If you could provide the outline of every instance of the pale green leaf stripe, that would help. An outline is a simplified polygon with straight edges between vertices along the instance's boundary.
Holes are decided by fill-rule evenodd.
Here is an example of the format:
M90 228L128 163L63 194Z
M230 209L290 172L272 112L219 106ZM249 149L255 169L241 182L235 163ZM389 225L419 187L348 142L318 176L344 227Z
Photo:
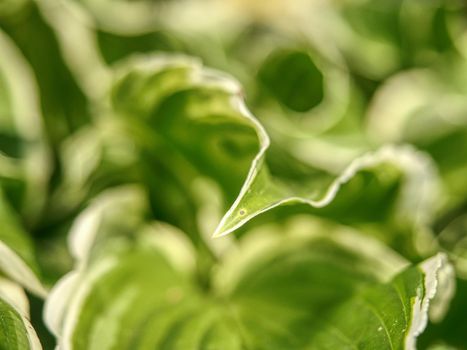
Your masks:
M449 266L444 255L438 255L417 266L412 266L394 275L395 270L406 264L401 258L392 257L389 250L376 241L370 243L374 247L362 255L348 243L360 234L329 225L300 220L289 226L266 229L250 236L239 248L241 252L231 251L232 257L220 262L213 272L211 290L203 291L191 275L178 270L161 250L161 244L147 244L158 239L158 228L137 235L138 239L123 244L109 241L106 248L94 252L99 258L85 268L79 269L57 285L46 302L46 322L58 336L60 349L203 349L297 349L414 349L416 338L426 326L430 300L445 293L445 283L439 283L440 272ZM244 256L249 263L235 264L238 256ZM234 269L233 284L219 283L224 279L230 281ZM449 298L442 297L444 304ZM394 263L385 263L386 258Z
M7 280L0 279L0 348L7 350L24 350L28 349L35 350L41 350L42 348L39 340L33 328L28 319L28 300L22 288Z

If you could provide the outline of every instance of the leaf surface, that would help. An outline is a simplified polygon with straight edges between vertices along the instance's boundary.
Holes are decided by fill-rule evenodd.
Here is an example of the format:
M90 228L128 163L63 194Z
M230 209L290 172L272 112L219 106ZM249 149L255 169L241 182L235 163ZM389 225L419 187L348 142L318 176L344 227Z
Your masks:
M414 349L416 337L422 332L427 322L429 300L445 292L444 283L438 283L438 277L449 265L443 255L438 255L418 265L411 266L402 258L375 240L364 238L354 231L319 221L299 217L282 227L266 226L248 235L237 249L230 250L212 271L209 285L200 285L190 269L179 269L167 253L167 245L157 243L163 236L158 226L152 226L130 239L110 240L95 250L95 259L60 282L47 301L47 323L59 337L62 349L144 349L148 348L173 349L331 349L339 348L382 349ZM182 239L172 228L166 234Z

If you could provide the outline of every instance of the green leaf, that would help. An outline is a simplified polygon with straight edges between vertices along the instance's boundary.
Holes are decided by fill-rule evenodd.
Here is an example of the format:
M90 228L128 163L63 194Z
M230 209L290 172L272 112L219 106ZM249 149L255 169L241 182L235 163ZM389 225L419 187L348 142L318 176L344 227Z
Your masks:
M34 222L43 204L45 193L45 185L49 175L48 152L44 142L41 115L36 84L31 68L19 50L7 35L0 31L0 50L2 54L0 58L0 186L7 195L12 204L25 218L29 222Z
M323 99L323 75L310 56L305 52L288 50L283 50L278 52L274 52L267 60L261 68L259 75L259 79L270 92L278 101L294 111L301 112L306 112L320 103Z
M85 96L88 91L80 90L80 80L84 78L84 74L97 76L95 67L90 67L88 63L95 54L87 48L81 32L86 26L81 24L81 28L72 25L79 21L75 17L76 11L71 15L65 16L61 10L64 5L65 1L48 7L48 12L42 11L42 7L46 8L48 1L42 0L40 1L29 1L22 15L2 23L4 29L21 51L28 63L34 71L34 87L39 89L38 99L40 103L36 117L40 116L39 121L29 125L31 132L36 125L43 124L46 134L47 141L54 147L58 147L63 140L86 123L90 123L90 105ZM30 101L25 105L24 98L30 99L28 95L19 96L23 108L36 107L37 101ZM54 32L54 23L48 21L50 17L63 24L61 32ZM67 45L78 48L73 52L66 51L67 46L61 41L62 37L68 38ZM71 76L75 71L75 66L83 67L81 75ZM95 80L96 84L104 79L99 75ZM47 51L47 58L42 54ZM23 69L24 74L30 69ZM70 31L74 32L72 40ZM71 45L78 42L79 40L79 45Z
M38 338L28 319L28 300L23 290L15 284L1 278L0 279L0 342L2 349L9 350L23 350L27 349L36 350L41 350L42 348Z
M37 215L42 208L45 195L45 185L48 175L47 153L42 137L42 130L37 93L32 71L28 64L14 44L4 33L0 30L0 50L2 54L0 58L0 220L1 224L0 235L0 272L10 278L37 295L45 296L46 292L39 279L39 269L35 258L33 244L23 223L31 224L37 220Z
M192 265L176 265L182 255L170 253L166 248L177 246L176 241L183 242L183 236L171 227L151 226L129 239L113 239L95 248L93 259L64 278L54 289L47 301L46 318L49 327L57 334L61 346L79 349L150 349L331 349L348 347L366 349L414 349L416 337L424 330L428 317L428 304L436 296L444 305L450 298L439 298L446 292L439 276L449 267L444 255L438 255L416 266L407 267L405 260L378 242L346 228L300 216L283 226L271 225L259 228L245 237L238 248L231 249L211 271L208 286L200 284L193 274ZM170 236L173 244L161 244Z
M109 96L109 105L105 104L100 121L95 128L89 128L76 135L65 145L63 155L65 179L62 190L58 194L63 207L74 202L78 203L109 187L122 184L138 182L146 187L154 217L180 227L193 237L198 230L196 214L198 207L193 190L199 180L210 178L220 187L224 200L222 205L225 209L233 201L259 148L259 142L269 142L265 131L247 109L243 101L241 89L237 82L219 72L203 68L197 60L181 56L139 56L122 62L115 68L114 81Z
M426 152L434 159L444 184L445 190L449 196L445 205L449 208L456 206L463 202L467 191L464 179L464 175L467 170L463 157L458 157L456 152L466 148L467 132L467 104L465 98L467 82L466 78L467 66L464 61L455 59L447 66L441 66L431 70L415 69L397 74L386 81L377 92L367 112L368 118L368 133L377 143L400 142L407 142ZM398 107L392 108L396 102Z
M100 242L108 240L110 238L114 239L120 236L130 236L142 226L148 211L148 204L144 193L144 189L137 185L127 185L104 191L100 195L93 199L89 206L82 211L75 220L70 230L68 237L69 249L74 258L81 264L87 264L87 262L92 256L94 247L99 247Z
M456 35L449 28L454 16L450 16L451 4L441 1L433 1L429 2L421 1L399 0L388 2L382 2L364 1L360 3L353 1L344 1L338 5L337 15L341 17L339 23L342 27L330 25L328 29L332 34L333 38L347 59L352 70L374 80L382 80L397 71L412 66L425 66L430 63L434 63L444 54L454 50L455 42L461 39L460 35Z
M11 209L1 191L0 190L0 221L2 225L0 231L0 272L17 282L32 292L43 297L47 294L38 276L40 276L39 270L34 252L33 243L21 224L17 214Z
M340 56L331 54L310 39L306 44L299 42L292 44L297 40L292 35L285 43L281 33L269 32L252 35L252 39L241 42L250 57L238 57L239 64L243 64L245 73L244 84L250 88L246 91L252 96L250 104L256 114L267 130L274 142L278 140L285 143L291 139L295 141L313 140L313 136L319 136L334 126L345 116L352 104L351 82L347 71L341 68ZM240 48L233 48L232 51L239 50ZM251 77L257 79L251 82Z
M367 190L367 186L376 181L381 183L381 188L394 186L394 177L400 181L400 189L393 203L396 207L388 208L389 215L395 215L396 220L408 222L410 226L425 225L430 217L430 210L434 209L437 192L437 180L435 171L429 159L409 146L386 146L375 152L365 154L351 162L340 174L336 175L323 171L311 169L294 178L290 167L283 167L287 172L277 168L276 173L271 174L268 165L273 163L267 159L267 143L262 148L251 168L248 176L237 199L222 220L214 233L214 237L222 236L232 232L257 216L276 207L288 204L303 203L315 208L320 208L332 205L333 201L337 201L337 208L342 207L342 203L347 204L348 214L359 210L355 204L356 200L362 205L361 209L367 218L376 213L368 209L368 204L380 206L385 204L385 197L374 196L380 189ZM332 217L339 220L339 214Z

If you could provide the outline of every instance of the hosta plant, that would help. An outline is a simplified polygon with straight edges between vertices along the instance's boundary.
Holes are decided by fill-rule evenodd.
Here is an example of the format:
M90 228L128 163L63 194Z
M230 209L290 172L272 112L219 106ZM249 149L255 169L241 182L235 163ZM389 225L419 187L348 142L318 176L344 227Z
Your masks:
M160 349L173 350L467 349L467 69L466 56L467 18L463 2L454 0L420 1L320 1L166 0L162 1L26 0L0 3L0 349Z

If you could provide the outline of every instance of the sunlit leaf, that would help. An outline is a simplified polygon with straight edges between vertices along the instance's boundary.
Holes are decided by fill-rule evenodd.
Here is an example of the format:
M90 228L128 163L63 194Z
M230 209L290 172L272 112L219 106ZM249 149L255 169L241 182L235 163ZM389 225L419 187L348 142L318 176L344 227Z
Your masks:
M271 225L249 235L241 244L239 250L234 249L212 270L208 287L200 285L189 270L177 268L167 254L166 246L157 243L167 234L177 238L176 231L163 234L157 226L139 233L131 239L109 241L100 247L91 264L77 270L60 282L47 301L47 320L64 348L87 349L127 348L204 349L216 348L229 349L255 348L262 349L329 349L349 346L365 349L394 349L399 348L414 349L416 338L426 326L429 301L445 293L445 286L437 282L440 274L449 267L443 254L436 256L419 265L406 268L407 262L376 241L367 239L352 231L302 218L278 229Z

